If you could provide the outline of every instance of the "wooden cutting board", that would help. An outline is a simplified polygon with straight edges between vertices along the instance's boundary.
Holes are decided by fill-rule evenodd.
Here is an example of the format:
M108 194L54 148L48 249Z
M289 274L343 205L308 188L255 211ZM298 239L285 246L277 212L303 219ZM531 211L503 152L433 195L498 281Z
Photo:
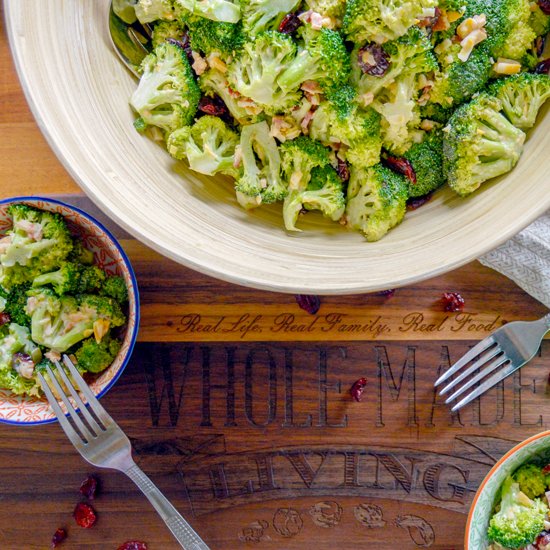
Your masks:
M242 288L206 277L159 256L118 228L113 228L134 265L140 286L142 319L138 343L127 370L102 402L133 441L137 461L215 550L240 548L277 549L462 549L466 514L477 486L497 459L517 442L549 427L547 384L550 367L549 341L530 364L457 415L452 415L433 391L433 380L469 347L508 320L540 318L547 310L507 279L475 262L441 277L397 290L393 296L368 295L322 298L319 312L312 316L298 307L294 297ZM58 527L67 527L68 537L61 549L115 549L127 539L145 540L152 550L179 548L148 502L122 474L90 468L76 453L57 424L23 428L0 424L0 549L49 549L51 536ZM2 32L0 46L0 193L1 197L26 194L64 195L65 199L105 219L80 192L48 148L32 118L16 79ZM100 520L91 530L79 529L72 518L80 483L90 471L98 474L102 487L94 503ZM467 302L463 313L444 313L440 297L447 291L459 291ZM369 380L362 402L352 401L349 388L361 376Z

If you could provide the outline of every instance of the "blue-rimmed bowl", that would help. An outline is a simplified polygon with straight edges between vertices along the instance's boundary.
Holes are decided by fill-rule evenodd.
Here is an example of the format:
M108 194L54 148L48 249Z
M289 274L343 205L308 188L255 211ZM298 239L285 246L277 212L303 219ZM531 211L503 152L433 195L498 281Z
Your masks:
M129 361L137 336L139 324L139 295L134 271L126 254L115 238L102 224L84 211L58 200L34 196L9 198L0 201L0 235L12 226L11 218L7 213L8 205L14 203L24 203L43 210L59 213L64 217L72 234L82 239L85 246L94 253L94 262L108 274L122 276L127 284L129 299L127 316L128 321L121 334L122 344L120 351L111 365L89 384L96 396L101 397L113 386ZM0 422L22 425L28 425L52 422L56 420L46 400L35 397L18 396L6 389L0 389Z

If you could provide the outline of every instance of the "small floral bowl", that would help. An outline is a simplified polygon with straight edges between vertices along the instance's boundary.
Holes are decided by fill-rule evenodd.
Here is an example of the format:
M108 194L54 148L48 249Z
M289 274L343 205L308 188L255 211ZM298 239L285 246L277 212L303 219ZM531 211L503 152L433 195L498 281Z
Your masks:
M532 462L550 463L550 431L546 431L533 436L517 445L505 454L493 467L486 476L475 494L469 513L466 527L464 547L465 550L485 550L490 544L487 537L487 530L493 511L498 492L506 477L512 473L523 464Z
M98 221L80 209L57 200L33 196L0 199L0 235L12 226L11 218L7 213L8 205L14 203L24 203L39 209L58 213L63 215L72 234L77 237L81 238L85 247L94 253L94 262L108 274L122 276L127 283L129 302L127 315L128 319L121 336L122 344L120 351L112 364L89 384L96 397L102 397L114 384L121 374L128 362L136 340L139 324L139 299L137 283L133 269L125 252L111 233ZM0 389L0 422L21 425L30 425L54 422L56 418L45 398L18 396L6 389Z

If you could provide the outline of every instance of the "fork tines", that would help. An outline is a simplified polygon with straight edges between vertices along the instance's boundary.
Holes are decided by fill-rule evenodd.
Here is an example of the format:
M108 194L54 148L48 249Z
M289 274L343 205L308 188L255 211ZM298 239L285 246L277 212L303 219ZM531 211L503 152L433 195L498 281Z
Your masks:
M461 396L469 389L479 384L476 388L456 403L451 410L456 411L501 381L513 371L509 369L510 365L510 360L493 336L489 336L476 345L463 356L435 382L435 387L447 382L438 394L445 395L452 391L445 401L446 405L454 401ZM500 369L496 373L490 376L496 369ZM455 379L451 377L458 374ZM458 385L465 380L461 386Z
M71 441L77 448L88 443L102 432L111 419L99 402L68 356L63 356L64 366L57 361L54 362L56 369L47 366L44 375L40 372L37 373L39 381L48 400L63 429ZM69 416L66 416L58 402L58 398L62 401L66 408ZM83 399L75 388L72 381L78 386L78 390L82 393L89 406L86 405ZM70 400L68 392L75 405Z

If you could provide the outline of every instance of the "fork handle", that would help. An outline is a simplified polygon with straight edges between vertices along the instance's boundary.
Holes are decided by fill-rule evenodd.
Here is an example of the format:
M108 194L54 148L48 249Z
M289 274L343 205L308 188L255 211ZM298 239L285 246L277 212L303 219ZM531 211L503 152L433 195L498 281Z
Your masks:
M185 550L210 550L207 545L175 508L154 484L146 474L134 463L129 469L124 472L137 486L144 494L164 521L174 536Z

